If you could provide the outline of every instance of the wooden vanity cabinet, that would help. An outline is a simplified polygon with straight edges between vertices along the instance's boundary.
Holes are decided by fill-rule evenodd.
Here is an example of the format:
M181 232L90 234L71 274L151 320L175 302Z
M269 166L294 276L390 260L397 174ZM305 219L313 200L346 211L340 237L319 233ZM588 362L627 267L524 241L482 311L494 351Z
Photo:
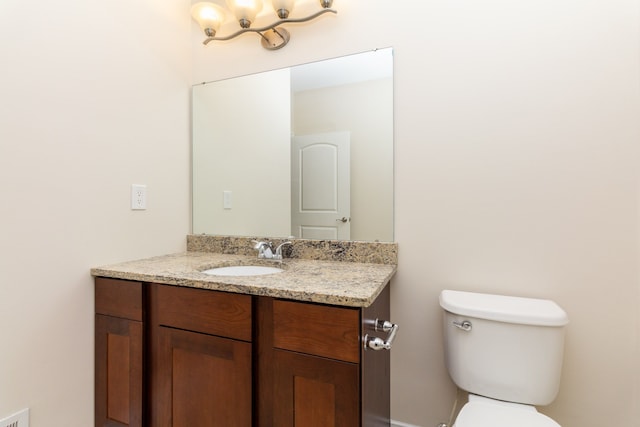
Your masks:
M285 427L325 427L360 426L359 399L359 362L360 358L359 321L359 310L280 300L273 300L273 307L273 390L273 425Z
M143 323L143 294L142 283L102 278L96 278L95 287L95 427L120 427L124 426L139 427L143 426L143 346L144 342Z
M253 402L252 371L252 298L247 295L150 284L150 310L152 346L150 388L150 425L155 427L196 426L251 427Z
M267 298L259 298L258 311L260 318L256 325L259 329L257 334L260 357L258 361L258 410L260 427L344 427L363 426L367 427L390 426L390 400L389 351L364 350L362 337L366 334L380 335L373 330L376 319L389 319L389 290L388 285L372 306L365 308L350 308Z
M389 319L389 286L385 288L373 304L366 308L351 308L174 286L96 278L96 313L96 326L96 426L150 426L154 427L203 426L248 427L389 427L389 351L363 350L364 334L381 336L372 329L376 319ZM117 307L116 301L139 300L139 317L104 309L104 297ZM146 307L143 327L142 306ZM119 293L124 295L118 299L112 296Z

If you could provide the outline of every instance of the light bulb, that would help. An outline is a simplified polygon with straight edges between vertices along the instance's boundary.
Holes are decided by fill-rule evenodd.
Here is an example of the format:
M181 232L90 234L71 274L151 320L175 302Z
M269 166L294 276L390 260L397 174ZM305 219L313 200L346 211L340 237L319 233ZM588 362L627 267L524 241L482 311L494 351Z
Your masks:
M249 28L257 15L263 8L262 0L225 0L229 8L234 14L239 23L242 28Z
M191 11L192 16L198 23L207 36L214 37L225 17L224 9L216 4L208 2L198 2L192 6Z
M287 19L294 6L295 0L273 0L272 2L274 10L281 19Z

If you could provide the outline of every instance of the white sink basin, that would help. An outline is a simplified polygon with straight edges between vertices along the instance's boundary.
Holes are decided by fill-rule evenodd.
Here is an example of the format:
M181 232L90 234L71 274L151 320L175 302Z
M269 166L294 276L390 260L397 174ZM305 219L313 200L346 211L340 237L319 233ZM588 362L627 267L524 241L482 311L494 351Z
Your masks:
M209 269L201 272L209 275L222 276L248 276L265 275L277 273L284 271L283 269L275 267L261 266L231 266L227 267L221 267Z

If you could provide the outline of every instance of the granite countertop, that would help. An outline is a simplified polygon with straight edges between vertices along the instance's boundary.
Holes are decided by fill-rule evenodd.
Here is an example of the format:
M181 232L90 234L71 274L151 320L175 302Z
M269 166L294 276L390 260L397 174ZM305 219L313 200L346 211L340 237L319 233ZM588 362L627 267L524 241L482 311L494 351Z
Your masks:
M395 264L387 264L299 259L292 258L286 259L280 264L269 260L258 260L256 256L194 251L173 254L93 268L90 273L95 276L165 284L246 294L266 296L352 307L365 307L370 306L397 270ZM274 274L254 276L213 276L200 272L211 268L234 265L265 265L283 268L283 272Z

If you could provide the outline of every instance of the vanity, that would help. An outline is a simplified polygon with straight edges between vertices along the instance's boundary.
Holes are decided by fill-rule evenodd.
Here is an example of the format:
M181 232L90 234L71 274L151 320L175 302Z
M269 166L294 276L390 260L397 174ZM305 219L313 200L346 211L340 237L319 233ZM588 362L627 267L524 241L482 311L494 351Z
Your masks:
M250 238L192 235L187 237L187 252L92 269L96 290L95 397L95 426L127 426L320 427L389 426L389 350L398 326L389 323L389 284L397 266L397 245L393 243L372 243L293 240L282 263L257 259ZM210 268L255 265L278 266L283 272L254 276L216 276L202 273Z
M398 327L389 321L389 284L397 266L397 245L393 242L393 51L388 48L196 85L192 89L192 235L187 237L187 252L91 269L95 280L95 426L200 427L365 427L390 426L390 348ZM255 247L254 238L232 236L291 236L292 245L280 246L285 240L275 238L273 248ZM218 268L233 268L238 275L224 276L203 273ZM259 260L257 255L281 254L283 261ZM252 275L257 270L276 267L282 270L271 274Z

